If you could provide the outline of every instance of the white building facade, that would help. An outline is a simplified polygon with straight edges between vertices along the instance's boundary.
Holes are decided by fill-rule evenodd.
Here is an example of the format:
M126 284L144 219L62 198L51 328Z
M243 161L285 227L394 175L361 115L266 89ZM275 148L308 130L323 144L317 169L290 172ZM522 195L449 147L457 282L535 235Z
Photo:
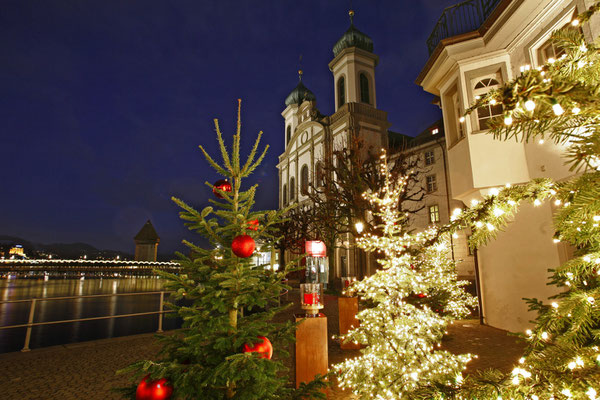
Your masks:
M443 115L452 199L467 205L479 199L493 188L526 182L534 178L549 177L559 181L571 175L564 163L561 147L550 142L527 143L497 140L487 133L487 119L502 113L501 104L480 109L463 120L464 111L480 96L517 76L524 64L534 68L560 55L560 50L548 41L552 31L570 23L573 16L585 10L593 2L586 0L476 0L456 6L479 5L486 13L475 28L443 34L439 22L428 42L431 55L416 82L426 90L439 97ZM554 294L555 288L547 286L549 268L555 268L570 258L570 249L564 244L555 244L552 239L555 232L552 221L553 205L546 203L538 207L522 205L516 217L496 239L478 249L478 261L483 307L482 311L486 324L513 331L519 331L527 328L534 315L528 312L523 297L545 299ZM598 20L583 28L587 39L596 38L600 32ZM455 9L445 18L457 18L461 10Z

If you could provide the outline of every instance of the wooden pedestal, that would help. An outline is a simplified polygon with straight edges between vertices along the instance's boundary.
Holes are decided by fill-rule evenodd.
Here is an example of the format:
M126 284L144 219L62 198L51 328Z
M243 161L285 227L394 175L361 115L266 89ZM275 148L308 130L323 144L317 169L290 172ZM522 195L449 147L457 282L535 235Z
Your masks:
M356 318L358 311L358 297L338 297L339 321L339 329L340 335L345 335L346 333L354 328L359 326L359 322ZM360 344L356 344L352 342L344 343L340 341L340 349L360 349Z
M305 315L296 315L296 322L305 319L298 326L296 332L296 387L298 388L301 382L307 383L313 380L316 374L326 375L328 371L328 355L327 332L327 317L322 313L317 317L304 319Z

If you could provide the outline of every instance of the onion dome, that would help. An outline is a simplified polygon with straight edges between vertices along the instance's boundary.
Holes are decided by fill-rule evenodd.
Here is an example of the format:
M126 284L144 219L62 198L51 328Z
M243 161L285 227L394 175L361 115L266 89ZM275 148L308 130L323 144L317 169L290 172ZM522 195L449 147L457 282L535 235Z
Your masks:
M288 106L292 104L296 104L298 105L305 101L315 101L316 99L315 95L307 88L306 88L302 82L302 70L299 70L299 76L300 80L298 84L294 90L289 94L285 100L285 105Z
M373 42L371 38L354 27L353 22L354 11L350 10L349 14L351 23L350 27L344 34L336 43L333 47L334 58L344 49L352 47L356 47L369 52L373 52Z

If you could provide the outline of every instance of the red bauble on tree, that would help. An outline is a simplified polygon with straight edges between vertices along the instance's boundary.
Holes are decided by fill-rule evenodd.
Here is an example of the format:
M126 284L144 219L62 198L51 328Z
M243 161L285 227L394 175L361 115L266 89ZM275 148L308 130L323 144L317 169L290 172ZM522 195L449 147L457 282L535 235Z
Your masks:
M173 389L168 383L166 378L159 379L154 381L149 381L149 375L142 379L137 388L136 393L136 400L169 400L172 394Z
M232 191L232 187L230 183L230 182L225 179L221 180L219 180L213 184L213 192L216 197L221 199L223 198L222 194L216 189L219 189L224 192L230 192Z
M231 246L232 250L235 255L239 257L244 258L250 257L253 253L255 248L255 241L251 236L247 235L239 235L233 239Z
M263 341L258 342L253 345L244 344L243 349L244 352L254 352L259 353L261 358L271 359L273 352L273 348L271 343L268 338L262 336L257 337Z
M255 231L257 231L259 226L259 221L256 219L247 222L247 229Z

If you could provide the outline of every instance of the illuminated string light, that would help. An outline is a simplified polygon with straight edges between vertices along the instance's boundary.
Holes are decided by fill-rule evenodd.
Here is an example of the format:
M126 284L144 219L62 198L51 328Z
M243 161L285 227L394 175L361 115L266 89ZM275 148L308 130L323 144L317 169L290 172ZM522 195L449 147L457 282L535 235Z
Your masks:
M534 110L536 106L535 102L531 100L527 100L524 105L526 110L528 111L532 111Z
M562 107L559 103L554 103L552 106L553 111L556 116L560 116L561 115L564 113L564 109Z

